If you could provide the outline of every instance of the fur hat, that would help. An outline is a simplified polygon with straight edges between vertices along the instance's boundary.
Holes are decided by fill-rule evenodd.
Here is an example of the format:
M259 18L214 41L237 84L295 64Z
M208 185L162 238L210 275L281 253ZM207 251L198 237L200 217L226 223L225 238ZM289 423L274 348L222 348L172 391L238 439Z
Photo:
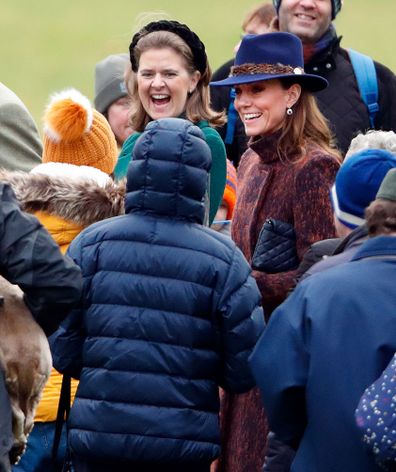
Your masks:
M335 183L331 191L331 198L334 212L339 221L350 228L354 228L364 223L364 213L365 209L375 198L382 181L389 170L396 167L396 156L388 151L377 149L366 149L353 155L346 161L342 165L337 174Z
M69 89L53 95L44 115L44 133L42 162L58 162L72 164L80 166L84 165L94 167L108 174L112 173L116 164L118 153L115 137L105 117L97 111L93 109L88 99L75 89Z
M343 0L331 0L332 8L332 19L335 19L336 16L340 10L343 4ZM277 12L278 14L279 12L280 5L282 0L273 0L273 4Z
M390 169L383 180L376 196L376 198L386 199L387 200L396 201L396 169Z
M236 201L237 174L235 168L231 162L227 158L227 169L226 184L223 197L227 205L227 220L232 218Z
M110 105L117 100L128 95L124 79L124 74L129 64L129 58L128 54L121 53L121 54L110 55L95 65L95 97L94 101L95 107L100 113L105 113Z

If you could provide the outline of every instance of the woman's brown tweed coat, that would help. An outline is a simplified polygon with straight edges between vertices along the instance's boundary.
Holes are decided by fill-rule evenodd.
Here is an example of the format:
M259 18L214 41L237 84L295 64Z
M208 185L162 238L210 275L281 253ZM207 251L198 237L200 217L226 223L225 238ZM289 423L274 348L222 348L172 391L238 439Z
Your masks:
M314 144L307 146L307 154L302 160L290 155L287 162L280 161L276 152L278 133L252 141L243 156L238 169L237 203L235 209L232 226L232 237L250 263L259 233L266 218L270 217L293 224L296 233L298 254L300 259L313 242L335 236L329 192L340 164L335 157L325 154L323 150ZM222 403L223 452L217 470L224 472L258 472L262 470L265 452L266 437L268 429L258 389L254 389L243 395L225 394ZM294 282L295 271L272 274L253 271L263 298L264 312L267 320L271 313L286 297Z

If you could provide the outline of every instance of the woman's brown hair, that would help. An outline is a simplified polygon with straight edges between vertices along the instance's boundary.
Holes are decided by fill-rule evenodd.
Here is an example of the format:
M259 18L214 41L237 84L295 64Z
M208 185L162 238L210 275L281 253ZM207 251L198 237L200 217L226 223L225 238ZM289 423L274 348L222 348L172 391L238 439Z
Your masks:
M313 142L323 149L326 153L335 157L341 162L341 156L335 147L333 137L326 119L318 108L315 97L308 91L302 89L301 94L297 102L292 108L293 112L291 116L286 115L285 122L277 147L279 158L285 160L288 156L297 154L302 159L306 153L306 146L308 142ZM295 81L287 79L280 79L283 88L288 89Z
M373 201L365 211L365 216L368 229L368 233L370 237L382 235L388 235L392 233L396 233L396 201L388 200L379 198Z
M202 120L206 120L213 126L218 126L224 124L224 113L217 113L210 108L209 85L211 74L211 70L208 63L205 70L201 76L195 90L187 97L185 114L187 119L194 123L196 123ZM196 71L191 50L184 40L174 33L167 31L154 31L142 37L137 43L134 49L135 58L138 64L142 53L150 49L171 48L184 59L187 71L191 74ZM151 119L143 107L138 94L138 90L136 73L129 69L126 75L126 81L128 90L131 100L131 114L130 123L132 128L139 132L143 131L146 125Z

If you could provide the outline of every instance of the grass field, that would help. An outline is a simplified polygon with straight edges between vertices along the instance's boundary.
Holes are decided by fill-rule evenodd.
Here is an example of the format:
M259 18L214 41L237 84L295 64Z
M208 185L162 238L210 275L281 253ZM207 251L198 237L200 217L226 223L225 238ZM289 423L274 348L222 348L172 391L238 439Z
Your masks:
M231 52L240 35L240 25L245 12L259 2L248 0L203 0L192 2L188 0L146 0L138 2L134 0L115 0L108 2L93 0L36 0L2 0L0 20L0 37L1 81L14 90L25 102L39 124L44 107L50 93L71 86L78 88L89 97L93 99L93 76L95 63L106 55L115 52L127 52L132 33L149 21L159 15L185 22L197 32L206 45L213 70L231 56ZM345 0L343 9L336 21L337 32L343 36L343 45L357 49L368 54L396 71L396 56L393 51L393 46L396 42L394 23L396 16L396 0Z

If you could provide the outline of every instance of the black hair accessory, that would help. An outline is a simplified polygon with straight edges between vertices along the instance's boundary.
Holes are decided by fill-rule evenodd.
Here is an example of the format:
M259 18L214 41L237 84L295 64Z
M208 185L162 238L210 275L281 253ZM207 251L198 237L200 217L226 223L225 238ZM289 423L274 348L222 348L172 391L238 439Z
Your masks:
M134 35L131 43L129 47L131 65L134 72L137 72L138 66L134 53L135 46L141 38L154 31L169 31L179 36L190 48L193 54L194 64L199 72L204 75L207 65L207 57L204 45L197 35L186 25L175 21L161 20L159 21L151 22Z

